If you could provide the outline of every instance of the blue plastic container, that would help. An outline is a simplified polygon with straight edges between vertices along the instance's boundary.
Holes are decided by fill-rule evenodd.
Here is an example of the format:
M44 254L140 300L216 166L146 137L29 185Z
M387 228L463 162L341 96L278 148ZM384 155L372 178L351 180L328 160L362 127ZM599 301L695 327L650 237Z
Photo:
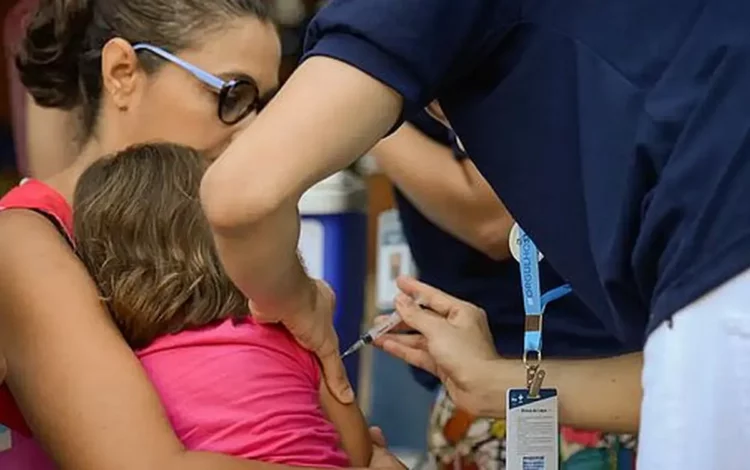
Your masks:
M364 314L366 272L367 206L366 184L352 172L345 171L333 175L307 191L300 200L299 207L302 220L299 249L311 277L321 278L328 282L336 294L336 308L334 314L334 323L343 349L358 339ZM359 366L359 355L353 355L344 360L347 372L354 389L358 390Z

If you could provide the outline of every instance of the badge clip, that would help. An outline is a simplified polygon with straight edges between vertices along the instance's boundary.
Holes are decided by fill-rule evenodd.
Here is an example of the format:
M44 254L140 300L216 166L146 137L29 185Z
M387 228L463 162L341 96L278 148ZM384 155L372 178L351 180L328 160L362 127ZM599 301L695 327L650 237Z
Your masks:
M541 351L525 351L523 355L523 362L526 369L526 378L527 388L530 398L538 398L540 389L541 389L546 373L541 367L542 358ZM536 358L532 360L529 356L530 352L536 353Z
M542 385L544 379L547 373L542 369L538 369L534 372L528 387L529 393L529 398L538 398Z

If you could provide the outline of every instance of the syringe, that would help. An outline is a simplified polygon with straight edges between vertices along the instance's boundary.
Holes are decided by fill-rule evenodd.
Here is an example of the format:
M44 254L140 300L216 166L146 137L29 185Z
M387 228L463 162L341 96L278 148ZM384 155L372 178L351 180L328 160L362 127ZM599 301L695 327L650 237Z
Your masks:
M364 346L370 344L375 340L395 327L401 322L401 317L397 312L393 312L386 321L373 327L365 333L350 347L341 355L342 359L356 352Z

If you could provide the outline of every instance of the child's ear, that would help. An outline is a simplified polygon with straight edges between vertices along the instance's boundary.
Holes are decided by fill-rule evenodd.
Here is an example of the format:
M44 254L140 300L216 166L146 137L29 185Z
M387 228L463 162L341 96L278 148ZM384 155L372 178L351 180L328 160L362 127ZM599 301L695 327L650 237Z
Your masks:
M320 399L323 410L336 429L340 437L343 450L348 454L351 467L360 468L368 467L372 458L373 446L368 427L363 415L356 401L352 404L344 405L335 398L326 385L324 381L320 383Z

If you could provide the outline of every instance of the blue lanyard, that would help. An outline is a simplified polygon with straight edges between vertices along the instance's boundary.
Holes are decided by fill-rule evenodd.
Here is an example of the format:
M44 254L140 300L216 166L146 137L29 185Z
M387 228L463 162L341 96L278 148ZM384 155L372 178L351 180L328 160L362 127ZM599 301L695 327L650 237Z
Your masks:
M547 304L570 293L572 289L568 283L541 294L541 290L539 270L539 251L529 236L519 227L520 243L519 263L523 300L526 319L524 333L524 346L523 359L525 364L530 355L535 355L537 364L541 362L542 352L542 320L544 311Z

